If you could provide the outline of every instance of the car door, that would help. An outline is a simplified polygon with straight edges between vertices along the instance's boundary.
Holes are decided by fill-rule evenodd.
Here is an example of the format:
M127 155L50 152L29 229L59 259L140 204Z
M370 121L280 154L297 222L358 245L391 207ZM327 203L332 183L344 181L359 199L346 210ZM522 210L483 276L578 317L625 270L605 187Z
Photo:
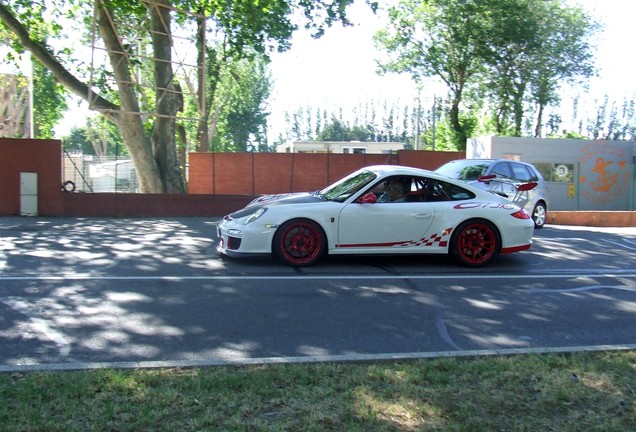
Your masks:
M417 246L421 239L425 238L429 228L435 219L435 207L433 203L422 202L422 195L426 192L424 187L426 178L409 178L407 187L405 201L395 202L358 203L354 202L347 205L341 210L338 223L338 243L335 249L355 249L361 252L375 252L392 250L398 248L409 248Z

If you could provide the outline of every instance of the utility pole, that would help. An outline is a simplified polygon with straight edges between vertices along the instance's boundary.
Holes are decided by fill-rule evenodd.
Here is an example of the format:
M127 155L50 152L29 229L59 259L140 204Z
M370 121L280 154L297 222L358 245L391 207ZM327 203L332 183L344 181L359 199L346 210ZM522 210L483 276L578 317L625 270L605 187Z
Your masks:
M421 86L418 85L417 99L416 118L416 129L415 146L415 150L420 150L420 139L421 129L420 131L421 125L421 97L420 99L421 91Z

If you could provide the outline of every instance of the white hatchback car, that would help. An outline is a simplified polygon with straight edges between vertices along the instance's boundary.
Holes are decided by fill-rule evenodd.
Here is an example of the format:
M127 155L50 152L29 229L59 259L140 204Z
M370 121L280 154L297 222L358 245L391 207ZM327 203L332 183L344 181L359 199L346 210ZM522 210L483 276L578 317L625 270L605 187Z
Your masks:
M527 212L531 215L537 229L542 228L547 220L548 199L547 186L545 181L539 171L532 164L504 159L459 159L447 163L439 167L435 171L446 176L466 182L482 189L489 190L508 198L525 208ZM536 186L526 191L519 191L520 186L536 182Z
M217 251L234 257L255 254L272 254L282 262L294 266L312 265L325 254L449 254L461 263L468 266L480 266L489 262L498 255L525 250L531 248L534 224L527 212L503 197L429 171L393 165L364 167L320 191L263 196L254 200L245 207L224 217L217 227L219 242Z

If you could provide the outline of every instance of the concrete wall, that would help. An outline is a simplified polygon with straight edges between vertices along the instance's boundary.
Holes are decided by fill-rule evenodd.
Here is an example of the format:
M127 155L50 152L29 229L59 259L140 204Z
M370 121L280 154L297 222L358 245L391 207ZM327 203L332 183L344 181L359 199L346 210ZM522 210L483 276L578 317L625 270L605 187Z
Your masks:
M468 158L513 158L536 165L546 176L552 173L552 178L547 178L551 210L570 211L574 210L629 211L636 209L636 142L621 141L559 139L520 138L514 137L484 137L469 140L466 153Z

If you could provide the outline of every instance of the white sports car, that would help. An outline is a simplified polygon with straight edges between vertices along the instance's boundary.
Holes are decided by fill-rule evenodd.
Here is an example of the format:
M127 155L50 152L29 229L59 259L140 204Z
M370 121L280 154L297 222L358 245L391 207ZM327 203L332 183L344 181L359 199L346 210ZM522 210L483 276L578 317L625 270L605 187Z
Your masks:
M326 254L449 254L464 265L476 267L488 263L499 254L510 253L530 249L535 224L527 212L504 197L430 171L393 165L381 165L362 168L322 190L309 193L290 193L278 195L268 195L255 199L244 208L224 217L218 226L219 252L231 256L258 254L272 254L282 262L292 266L312 265Z

